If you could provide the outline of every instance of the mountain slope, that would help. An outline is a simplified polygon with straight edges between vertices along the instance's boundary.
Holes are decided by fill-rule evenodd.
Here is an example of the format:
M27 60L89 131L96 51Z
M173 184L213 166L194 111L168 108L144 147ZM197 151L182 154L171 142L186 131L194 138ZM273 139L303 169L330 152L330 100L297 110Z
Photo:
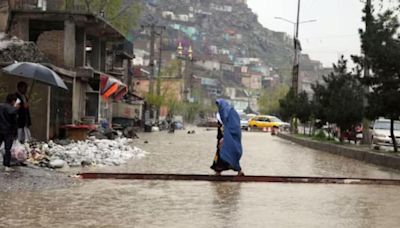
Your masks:
M204 57L208 57L224 55L229 57L233 61L238 58L260 58L268 66L279 68L286 68L291 65L293 55L291 39L285 33L271 31L264 27L258 22L257 15L253 13L244 0L142 0L144 8L144 21L151 15L157 19L158 23L163 24L170 28L181 31L175 38L180 39L186 38L191 40L194 47L194 52L199 53Z

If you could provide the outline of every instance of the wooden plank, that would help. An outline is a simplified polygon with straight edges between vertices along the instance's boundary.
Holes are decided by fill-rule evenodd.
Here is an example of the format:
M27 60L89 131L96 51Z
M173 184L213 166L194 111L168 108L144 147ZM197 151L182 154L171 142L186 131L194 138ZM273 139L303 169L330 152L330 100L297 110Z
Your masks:
M178 174L155 174L133 173L81 173L77 175L83 179L113 179L136 180L159 180L182 181L199 181L222 182L264 182L287 183L319 184L348 184L371 185L400 185L400 180L394 179L382 179L360 178L331 177L311 177L289 176L242 176L224 175L220 176L210 175Z

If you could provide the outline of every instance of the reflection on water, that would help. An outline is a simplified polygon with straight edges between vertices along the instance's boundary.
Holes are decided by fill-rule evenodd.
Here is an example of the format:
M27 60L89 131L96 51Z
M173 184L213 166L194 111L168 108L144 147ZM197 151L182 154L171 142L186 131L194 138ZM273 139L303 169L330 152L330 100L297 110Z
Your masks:
M262 183L231 183L164 181L123 181L97 180L84 182L82 186L73 188L39 192L0 193L0 227L174 227L308 227L398 227L400 220L398 213L400 207L399 186L363 186ZM286 141L265 134L245 133L244 138L245 153L242 162L246 174L267 175L306 175L349 176L399 178L399 173L356 161L300 147ZM123 167L102 169L107 171L130 172L195 173L213 173L209 168L213 157L215 132L196 130L197 135L189 135L179 132L173 135L163 133L144 135L136 144L150 152L144 159L133 161ZM150 144L143 144L146 139Z
M213 202L212 200L213 205L212 210L216 220L219 220L224 227L235 227L235 221L237 221L238 214L239 208L240 199L241 183L211 183L213 198Z
M68 189L54 191L4 195L0 192L1 201L0 206L9 210L0 210L0 227L137 227L319 227L396 227L400 221L398 214L399 204L398 187L364 186L305 185L248 183L227 183L152 181L92 181L77 189Z

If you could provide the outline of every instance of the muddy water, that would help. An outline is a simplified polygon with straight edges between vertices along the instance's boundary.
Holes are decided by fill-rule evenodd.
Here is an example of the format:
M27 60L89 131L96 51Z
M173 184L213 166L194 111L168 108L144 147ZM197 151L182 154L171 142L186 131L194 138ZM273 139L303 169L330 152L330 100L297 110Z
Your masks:
M394 186L310 185L299 184L245 183L178 182L168 181L115 181L98 180L84 182L81 187L39 192L0 193L0 227L187 227L397 227L400 222L399 212L400 206L399 187ZM253 175L292 175L400 178L400 173L341 157L308 149L269 135L261 133L245 132L243 139L245 151L242 161L242 166L245 173ZM98 168L102 171L132 172L193 173L205 174L212 173L209 169L214 152L216 132L196 128L196 134L190 135L180 132L174 135L163 132L143 135L135 144L149 152L144 159L132 161L127 165L116 168Z

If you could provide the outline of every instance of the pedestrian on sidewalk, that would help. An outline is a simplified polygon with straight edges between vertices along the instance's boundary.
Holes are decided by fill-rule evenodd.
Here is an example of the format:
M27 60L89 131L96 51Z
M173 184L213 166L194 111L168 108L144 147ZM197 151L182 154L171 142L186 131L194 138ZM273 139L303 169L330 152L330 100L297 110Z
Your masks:
M229 105L226 101L222 99L218 99L216 103L218 107L218 112L217 116L218 122L217 149L211 169L213 169L216 173L216 175L220 175L222 171L229 170L233 170L239 173L237 175L244 175L244 174L240 165L240 161L242 154L241 134L240 119L239 115L234 108Z
M21 100L20 108L18 109L17 114L18 136L18 140L23 144L31 139L31 133L29 128L31 125L31 119L29 106L28 99L29 99L26 94L28 87L27 83L26 83L22 81L17 84L17 91L16 95L19 100Z
M17 131L17 111L16 106L18 106L17 102L17 98L15 94L9 94L6 98L6 102L0 104L0 146L4 141L4 148L5 152L3 158L3 166L5 167L5 171L9 172L14 170L10 167L11 165L11 150L13 142L16 137Z

